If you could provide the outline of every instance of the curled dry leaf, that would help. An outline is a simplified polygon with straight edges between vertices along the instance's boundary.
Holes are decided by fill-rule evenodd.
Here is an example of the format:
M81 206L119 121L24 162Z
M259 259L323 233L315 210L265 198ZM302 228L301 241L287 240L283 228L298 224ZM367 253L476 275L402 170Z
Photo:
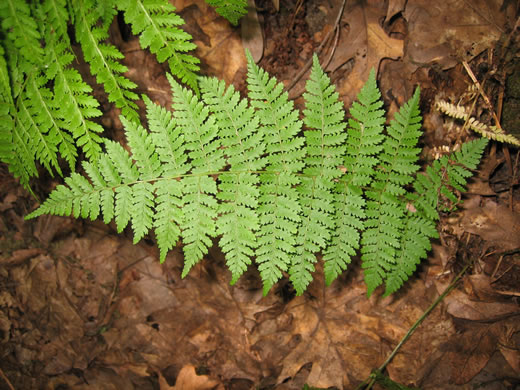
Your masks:
M217 389L222 390L225 388L216 380L212 379L206 375L197 375L195 367L191 365L187 365L181 369L177 378L174 386L170 386L162 375L163 374L159 373L159 382L160 390L204 390Z
M506 25L506 13L501 10L502 2L494 0L493 1L481 0L471 2L459 0L447 3L441 2L432 2L428 0L419 0L407 3L403 14L408 23L408 35L406 51L409 61L418 66L435 63L443 69L451 68L463 60L469 61L484 50L494 46L503 32L501 26Z

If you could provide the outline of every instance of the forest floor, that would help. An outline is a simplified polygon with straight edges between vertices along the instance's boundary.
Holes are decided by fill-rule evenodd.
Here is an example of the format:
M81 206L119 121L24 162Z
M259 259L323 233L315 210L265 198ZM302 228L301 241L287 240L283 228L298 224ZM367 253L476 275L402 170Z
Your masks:
M396 383L376 384L374 388L403 389L397 385L427 389L520 389L520 161L518 148L494 142L489 146L459 210L442 216L432 250L417 272L398 293L384 299L379 289L368 299L359 261L329 287L325 287L320 266L308 291L297 297L286 277L264 298L259 274L254 266L232 287L229 272L216 244L184 280L180 278L183 262L181 248L174 249L161 265L152 238L133 246L130 232L118 235L113 224L48 216L25 222L24 217L39 204L9 174L6 166L0 166L0 389L161 389L301 389L305 383L322 388L354 389L382 364L406 332L466 265L470 266L455 289L436 307L386 367L385 375ZM246 64L244 46L261 59L259 64L285 84L299 108L307 74L300 75L316 51L348 109L373 67L390 116L411 96L415 87L420 86L424 128L422 161L426 163L477 135L434 109L439 100L471 106L475 100L473 113L480 121L493 124L493 113L510 134L520 134L520 66L518 29L519 4L514 1L403 1L281 0L278 11L271 0L257 0L258 12L243 19L240 27L232 27L202 1L181 0L174 2L187 23L186 27L197 43L203 73L224 79L245 93ZM115 22L111 29L111 40L126 54L127 76L155 101L163 105L170 104L170 91L163 66L157 65L153 56L143 51L125 27ZM105 112L102 122L109 138L124 140L118 114L99 91ZM32 186L41 200L62 180L44 174ZM488 96L492 106L486 105L482 95Z

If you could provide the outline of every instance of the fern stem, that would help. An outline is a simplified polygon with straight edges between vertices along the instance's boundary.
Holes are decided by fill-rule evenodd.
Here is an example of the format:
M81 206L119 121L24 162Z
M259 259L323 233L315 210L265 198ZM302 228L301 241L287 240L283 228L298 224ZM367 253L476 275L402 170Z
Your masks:
M421 324L437 306L438 304L442 302L447 295L454 289L459 281L468 269L473 263L473 261L471 261L463 267L463 268L457 275L450 284L443 292L426 310L417 320L403 337L385 361L375 372L383 372L387 366L395 356L403 345L412 335ZM376 381L374 373L372 373L369 378L360 384L355 390L360 390L369 381L368 385L365 390L370 390Z

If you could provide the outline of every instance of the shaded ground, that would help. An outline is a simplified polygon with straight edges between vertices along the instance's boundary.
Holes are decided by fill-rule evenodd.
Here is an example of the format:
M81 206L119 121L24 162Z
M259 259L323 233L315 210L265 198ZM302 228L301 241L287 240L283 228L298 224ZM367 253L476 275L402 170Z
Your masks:
M381 364L411 326L469 261L472 265L462 283L436 308L388 366L387 375L396 382L425 389L520 389L520 229L519 150L496 144L490 147L460 211L443 217L439 227L440 237L418 274L397 294L383 299L379 290L368 300L358 263L330 287L325 289L321 268L317 270L314 282L303 296L296 298L289 282L281 281L267 297L262 297L261 280L253 266L233 287L221 253L215 248L185 279L180 279L183 260L180 249L174 250L161 266L152 238L134 247L130 234L116 235L115 226L57 217L44 217L26 223L23 218L37 203L10 177L5 166L0 168L0 389L296 389L308 382L314 386L353 389ZM297 80L288 92L299 103L306 76L297 77L316 50L348 107L373 66L376 70L387 108L392 112L411 96L414 86L421 85L425 132L423 161L429 161L474 135L433 109L439 99L470 105L473 97L466 88L473 83L460 62L467 61L499 116L503 113L503 127L513 133L518 129L520 90L518 51L518 32L510 34L519 14L515 2L461 1L432 3L424 0L347 2L336 0L282 1L278 12L270 1L257 1L261 30L254 29L252 16L244 21L253 32L247 45L264 51L260 64L288 85ZM244 90L245 64L240 28L233 29L202 2L177 1L198 46L205 74L216 75ZM139 50L135 38L122 34L115 22L110 38L123 49L131 78L156 101L167 106L170 98L164 71L150 55ZM105 100L103 124L112 138L123 141L122 129L116 113ZM59 181L45 176L33 186L42 199ZM475 107L477 118L486 123L493 115L480 98ZM341 19L336 17L344 5Z

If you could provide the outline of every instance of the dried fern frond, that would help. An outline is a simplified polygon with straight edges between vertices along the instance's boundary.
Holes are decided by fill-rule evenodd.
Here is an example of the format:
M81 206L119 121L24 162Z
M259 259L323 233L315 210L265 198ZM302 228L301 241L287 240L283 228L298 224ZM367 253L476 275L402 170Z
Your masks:
M443 100L441 100L436 103L436 108L441 112L453 118L467 121L470 128L476 132L487 138L501 142L508 143L513 145L520 146L520 141L512 135L506 133L499 127L482 123L475 118L471 116L468 107L453 104Z

